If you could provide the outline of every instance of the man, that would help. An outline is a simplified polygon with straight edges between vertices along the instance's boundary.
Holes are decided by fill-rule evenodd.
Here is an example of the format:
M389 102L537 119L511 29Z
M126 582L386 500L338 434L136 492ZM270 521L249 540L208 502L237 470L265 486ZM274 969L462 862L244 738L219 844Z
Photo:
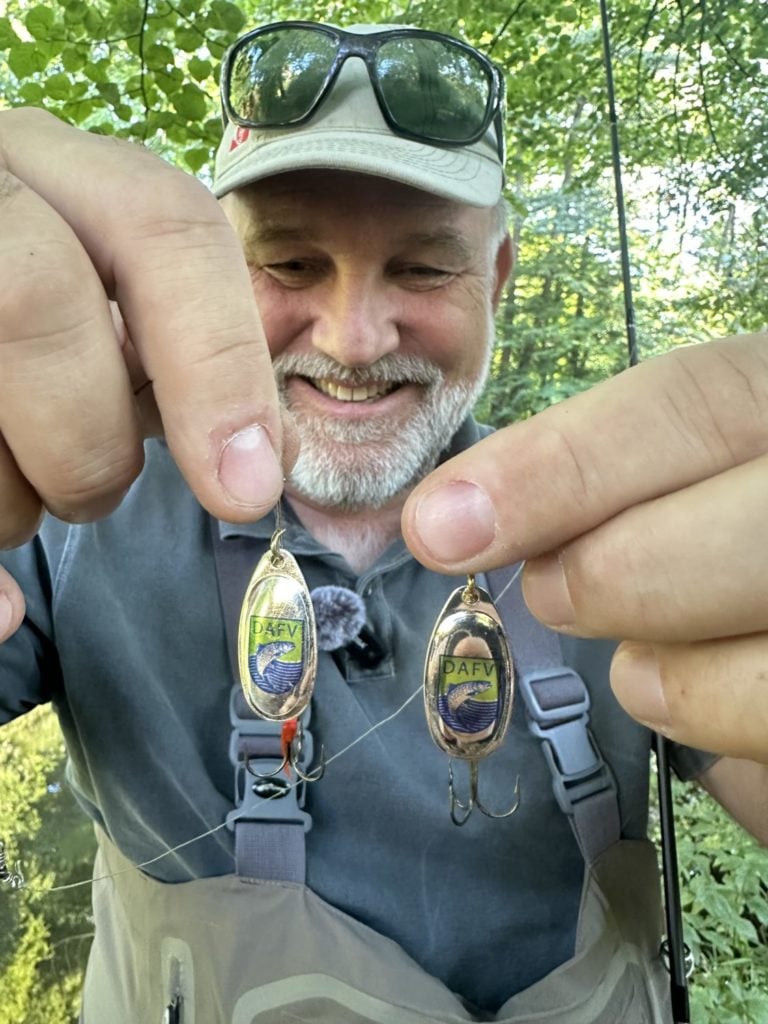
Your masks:
M623 716L605 691L610 646L566 640L563 650L590 687L596 741L615 778L621 838L587 865L553 792L550 768L520 709L509 741L480 773L485 806L506 808L519 775L520 810L502 822L474 813L462 830L451 824L445 805L446 767L414 705L332 763L306 796L313 825L291 863L265 819L256 858L237 850L223 822L234 807L230 736L246 729L230 702L231 677L216 578L228 545L255 564L276 525L266 513L280 492L280 424L241 256L201 190L138 154L13 111L0 124L12 168L5 180L4 303L4 347L2 517L7 544L33 530L41 503L64 518L89 520L112 510L139 472L138 438L161 415L165 441L147 444L145 469L111 517L82 527L47 519L39 539L4 559L28 599L25 623L17 587L5 578L9 638L0 650L0 699L5 720L49 698L59 713L70 750L72 784L102 836L94 899L97 934L86 983L84 1020L147 1020L181 1011L204 1020L438 1021L525 1017L564 1022L667 1019L659 977L653 859L644 840L649 734ZM743 534L761 528L766 371L755 339L706 348L646 368L473 448L422 480L439 458L473 445L480 433L467 414L487 368L491 317L511 258L497 221L501 179L497 83L481 56L418 36L390 36L387 69L350 57L326 80L339 51L331 33L285 25L243 38L233 51L223 80L228 124L219 154L216 189L239 237L284 401L302 445L286 489L286 548L297 556L309 585L343 584L362 595L383 658L367 667L345 652L322 656L310 729L330 758L403 706L417 685L429 630L455 582L420 569L398 539L402 513L411 545L428 566L457 573L543 554L529 567L527 588L542 617L565 630L651 641L667 680L663 691L646 652L630 646L620 655L658 697L638 714L683 731L685 660L735 650L746 707L765 629L760 573L747 569ZM452 118L406 126L373 95L393 66L420 82L440 54L443 86L454 59L475 83L481 118L455 138ZM765 840L765 770L755 762L680 750L677 762ZM765 757L764 735L751 719L718 731L697 713L686 737L738 756ZM623 435L655 421L659 392L684 416L670 451L668 429L631 463ZM700 394L716 373L718 386L750 391L753 405L699 416ZM707 508L712 551L691 547L689 523ZM113 346L107 295L116 299L126 329L121 350ZM323 73L302 101L299 54ZM296 108L276 107L277 80L300 87ZM699 579L728 559L711 600ZM44 167L57 152L63 172L50 181ZM362 49L369 30L344 38Z

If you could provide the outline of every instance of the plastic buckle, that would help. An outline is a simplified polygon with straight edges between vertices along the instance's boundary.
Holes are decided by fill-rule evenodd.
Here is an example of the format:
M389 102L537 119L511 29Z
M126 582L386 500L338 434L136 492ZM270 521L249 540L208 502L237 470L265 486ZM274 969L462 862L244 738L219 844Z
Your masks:
M609 769L595 747L588 728L590 703L589 692L578 674L565 666L526 673L519 683L529 713L529 727L532 733L542 740L542 748L553 778L553 788L558 804L565 813L573 814L576 803L614 786ZM570 689L577 699L547 707L542 705L536 686L546 682L559 683L561 689Z
M518 681L529 713L535 722L543 726L555 724L588 715L590 707L589 693L582 679L574 670L561 666L552 668L532 671L524 674ZM537 684L549 683L554 684L558 682L563 686L568 687L577 695L576 699L564 704L558 701L553 706L547 707L541 702Z
M300 824L305 832L310 831L312 824L311 816L302 809L305 798L305 784L301 781L297 785L284 776L275 776L268 778L251 775L242 764L236 778L235 808L225 816L227 827L233 831L237 823L250 822ZM276 766L274 762L258 760L251 763L255 772L261 767L266 771L273 771Z
M234 687L230 695L230 719L233 729L230 739L229 756L234 768L234 809L228 813L225 820L228 828L233 831L237 822L275 822L300 824L307 833L312 825L311 816L304 810L306 783L291 779L279 769L283 760L282 751L273 756L253 756L246 763L239 750L241 736L261 736L267 739L274 738L276 751L280 751L282 723L254 717L245 718L239 715L237 709L238 688ZM313 744L311 734L304 728L299 766L305 770L313 762Z
M238 714L238 690L235 686L230 693L229 710L229 717L233 730L230 736L229 751L229 759L236 769L242 764L239 748L240 737L247 736L259 736L274 740L273 744L265 743L265 747L274 746L275 754L278 763L282 756L280 752L281 723L255 717L243 717Z

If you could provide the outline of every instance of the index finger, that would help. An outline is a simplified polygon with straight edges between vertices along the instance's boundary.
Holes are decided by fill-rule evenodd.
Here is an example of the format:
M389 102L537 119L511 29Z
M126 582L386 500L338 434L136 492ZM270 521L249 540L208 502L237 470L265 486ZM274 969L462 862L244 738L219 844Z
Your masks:
M203 505L220 518L243 520L259 516L275 503L283 483L279 459L282 441L281 422L270 359L240 245L214 196L200 183L139 147L72 129L39 110L4 111L0 128L0 151L9 170L52 206L75 232L96 269L108 296L117 300L148 378L152 381L168 444L186 479ZM56 173L51 173L51 159L55 153Z
M768 449L768 335L753 335L684 348L653 359L521 423L505 428L439 467L416 488L407 501L403 515L403 533L413 554L432 570L455 573L485 570L554 550L635 504L675 491L755 458Z

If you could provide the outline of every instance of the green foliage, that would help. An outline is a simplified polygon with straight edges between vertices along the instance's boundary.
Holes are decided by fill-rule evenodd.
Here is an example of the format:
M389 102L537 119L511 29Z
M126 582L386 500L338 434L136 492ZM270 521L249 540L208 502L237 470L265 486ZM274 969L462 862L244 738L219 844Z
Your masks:
M28 887L16 892L0 891L0 1024L72 1024L77 1020L83 971L93 932L89 912L89 885L59 893L43 894L41 890L90 878L95 844L92 829L75 802L64 780L65 755L57 721L49 710L40 708L0 731L0 836L8 843L8 863L20 863Z
M6 49L8 73L2 93L8 106L25 103L43 107L64 120L98 132L141 141L169 158L177 158L190 170L197 171L208 162L220 135L216 83L220 59L227 45L244 24L245 15L227 0L214 0L206 4L141 3L130 0L67 0L55 6L32 5L22 0L6 4L7 16L0 20L0 50ZM184 155L187 147L192 155L188 161Z
M484 410L495 423L528 414L616 370L623 360L623 335L602 48L595 0L556 0L530 5L490 0L479 7L462 0L412 0L385 4L374 0L261 3L256 0L61 0L56 5L7 0L0 4L0 105L34 104L90 130L139 141L210 181L212 152L221 134L216 82L224 49L244 27L282 18L401 22L452 31L485 48L501 66L507 79L508 195L514 209L518 267L502 312L500 348ZM645 354L713 334L765 327L767 320L765 232L760 221L768 183L768 77L763 72L768 36L763 0L723 0L689 9L673 0L613 0L612 13L614 63L630 224L635 224L632 253L639 328Z
M520 419L621 370L626 362L620 286L611 260L593 258L594 250L610 251L613 211L598 189L583 190L579 203L558 187L528 198L527 219L516 213L511 231L519 254L499 317L497 345L491 375L481 407L481 416L497 425ZM606 295L614 299L613 315L606 316Z
M768 854L738 826L697 786L674 783L676 830L686 942L693 952L696 966L690 982L691 1018L696 1024L764 1024L768 1015Z

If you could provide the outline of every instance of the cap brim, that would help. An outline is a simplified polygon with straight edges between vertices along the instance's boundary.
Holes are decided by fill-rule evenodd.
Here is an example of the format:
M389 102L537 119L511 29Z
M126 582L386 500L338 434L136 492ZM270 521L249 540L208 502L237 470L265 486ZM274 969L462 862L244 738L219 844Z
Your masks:
M451 148L424 144L377 130L358 129L351 131L329 129L282 133L267 139L262 133L255 132L238 145L236 152L230 152L226 167L217 176L214 191L218 197L261 179L290 171L309 169L327 169L361 173L387 178L454 201L480 207L491 207L498 201L502 188L502 173L499 163L469 147Z

